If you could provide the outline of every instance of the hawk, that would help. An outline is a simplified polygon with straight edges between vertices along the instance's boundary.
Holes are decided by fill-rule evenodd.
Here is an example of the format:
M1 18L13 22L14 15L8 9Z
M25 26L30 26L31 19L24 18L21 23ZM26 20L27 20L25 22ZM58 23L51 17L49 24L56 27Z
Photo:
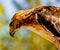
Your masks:
M34 32L44 38L48 40L56 45L58 49L60 49L60 45L58 44L60 44L58 40L57 39L58 36L60 39L60 8L59 7L51 6L40 6L38 7L26 10L22 10L16 13L11 20L9 27L10 25L10 32L9 32L12 37L14 36L15 32L16 32L22 28L26 28Z

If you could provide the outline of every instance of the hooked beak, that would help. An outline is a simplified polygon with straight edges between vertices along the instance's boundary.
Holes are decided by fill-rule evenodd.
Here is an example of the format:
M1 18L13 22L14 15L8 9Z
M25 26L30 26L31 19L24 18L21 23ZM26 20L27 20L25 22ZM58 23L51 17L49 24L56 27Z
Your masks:
M11 33L10 31L10 36L13 37L14 37L14 34L16 33Z

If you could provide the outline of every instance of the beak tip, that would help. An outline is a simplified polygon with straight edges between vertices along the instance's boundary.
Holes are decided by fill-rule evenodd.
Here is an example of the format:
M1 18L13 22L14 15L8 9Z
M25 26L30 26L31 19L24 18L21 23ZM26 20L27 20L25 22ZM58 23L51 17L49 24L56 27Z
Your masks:
M13 37L14 37L14 33L10 33L10 36Z

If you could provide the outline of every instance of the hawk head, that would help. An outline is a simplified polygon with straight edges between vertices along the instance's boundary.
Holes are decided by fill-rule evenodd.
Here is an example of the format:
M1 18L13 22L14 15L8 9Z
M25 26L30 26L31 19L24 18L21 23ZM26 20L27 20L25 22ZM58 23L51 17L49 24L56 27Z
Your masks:
M41 6L43 7L39 7L28 10L22 10L16 13L13 17L10 24L10 35L13 36L17 30L18 30L23 27L28 27L29 26L34 27L34 24L36 29L38 27L35 25L40 25L44 27L45 30L47 27L47 31L48 30L54 34L55 35L59 37L60 37L60 15L59 11L60 13L60 8L59 8L52 6ZM58 20L57 21L57 19L58 19Z
M19 30L20 29L25 27L25 28L29 29L42 37L48 40L56 45L58 49L60 49L60 45L58 44L60 44L56 38L57 37L55 36L60 37L60 8L52 6L43 6L35 8L28 10L23 10L16 13L11 20L9 27L10 25L10 32L9 32L12 37L14 36L15 32Z

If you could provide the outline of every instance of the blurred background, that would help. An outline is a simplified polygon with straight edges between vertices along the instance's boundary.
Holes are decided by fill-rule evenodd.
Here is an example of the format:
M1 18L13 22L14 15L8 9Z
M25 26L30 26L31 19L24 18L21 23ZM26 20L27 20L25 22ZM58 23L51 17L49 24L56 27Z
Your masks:
M29 30L28 30L25 28L21 30L20 30L17 32L16 33L14 38L12 38L9 34L9 24L11 20L11 19L16 12L22 10L26 9L30 9L37 6L53 6L60 7L60 0L0 0L0 50L57 50L56 46L50 42L43 38L37 35L33 32Z

